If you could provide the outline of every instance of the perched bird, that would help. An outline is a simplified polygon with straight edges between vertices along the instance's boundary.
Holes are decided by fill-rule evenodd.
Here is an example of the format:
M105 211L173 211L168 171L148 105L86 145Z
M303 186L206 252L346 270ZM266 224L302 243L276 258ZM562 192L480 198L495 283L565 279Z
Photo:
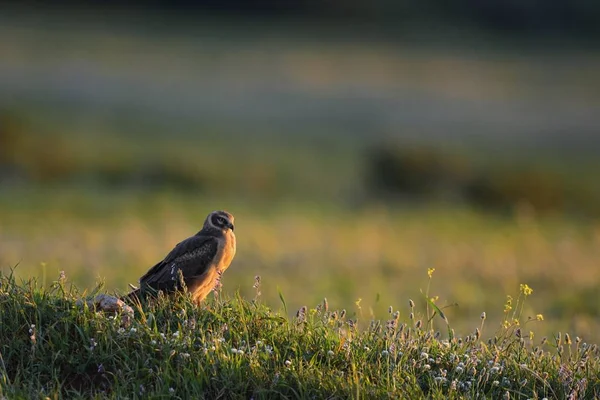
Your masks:
M193 236L179 243L175 247L163 260L159 262L140 278L140 287L130 293L125 297L132 299L143 297L148 294L155 293L160 290L166 293L171 293L182 289L181 280L182 280L195 301L199 303L207 296L219 281L222 273L228 268L236 252L236 239L234 233L234 217L226 211L214 211L208 215L201 230Z

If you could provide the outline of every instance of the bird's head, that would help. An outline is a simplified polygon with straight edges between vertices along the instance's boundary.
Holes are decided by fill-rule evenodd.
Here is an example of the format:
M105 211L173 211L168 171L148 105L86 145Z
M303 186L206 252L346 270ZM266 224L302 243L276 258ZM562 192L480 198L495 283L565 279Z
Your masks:
M220 230L225 231L229 229L234 230L234 217L229 213L225 211L213 211L208 215L204 224L204 228L211 228Z

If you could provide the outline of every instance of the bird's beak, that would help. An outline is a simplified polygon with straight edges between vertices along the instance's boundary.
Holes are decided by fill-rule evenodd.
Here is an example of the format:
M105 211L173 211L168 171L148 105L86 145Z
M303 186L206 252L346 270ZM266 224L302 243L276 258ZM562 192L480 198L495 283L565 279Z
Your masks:
M234 230L234 225L230 223L228 226L233 232Z

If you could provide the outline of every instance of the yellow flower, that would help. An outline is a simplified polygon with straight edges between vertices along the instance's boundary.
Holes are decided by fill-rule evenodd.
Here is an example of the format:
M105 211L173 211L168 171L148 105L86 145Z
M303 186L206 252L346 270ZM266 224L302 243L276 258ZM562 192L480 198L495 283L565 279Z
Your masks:
M432 277L433 273L435 270L435 268L428 268L427 273L430 279Z
M533 289L526 284L520 284L520 290L523 295L528 296L532 294L533 290Z
M537 313L536 318L539 321L543 321L544 319L543 315L542 314L538 314Z

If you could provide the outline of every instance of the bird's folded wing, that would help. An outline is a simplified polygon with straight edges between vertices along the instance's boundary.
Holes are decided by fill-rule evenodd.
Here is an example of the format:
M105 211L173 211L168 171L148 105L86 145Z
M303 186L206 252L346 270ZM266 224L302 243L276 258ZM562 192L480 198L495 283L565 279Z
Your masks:
M216 238L211 236L198 236L196 235L181 242L160 262L150 269L145 275L140 278L140 282L141 286L148 285L157 289L165 289L172 285L174 286L178 280L178 270L182 271L184 278L195 276L202 274L214 258L218 249L218 242Z

